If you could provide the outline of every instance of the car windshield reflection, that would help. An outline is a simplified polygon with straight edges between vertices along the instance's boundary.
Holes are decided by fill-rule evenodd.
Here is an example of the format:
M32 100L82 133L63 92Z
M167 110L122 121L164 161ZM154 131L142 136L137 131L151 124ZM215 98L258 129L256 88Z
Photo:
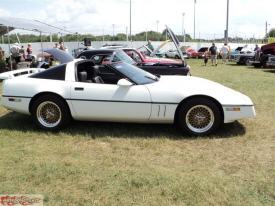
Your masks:
M115 53L113 58L112 61L113 62L124 61L130 64L134 65L135 63L132 58L131 58L123 51L119 52L117 52Z
M130 64L123 62L114 62L116 63L108 64L109 68L110 67L117 73L121 74L122 75L127 79L136 84L141 85L154 83L160 79L158 77L139 68Z

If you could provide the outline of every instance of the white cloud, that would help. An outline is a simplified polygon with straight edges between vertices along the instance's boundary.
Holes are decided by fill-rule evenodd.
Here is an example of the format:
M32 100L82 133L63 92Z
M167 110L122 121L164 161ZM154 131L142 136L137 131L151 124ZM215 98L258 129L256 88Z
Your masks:
M114 25L114 33L125 33L127 27L129 35L130 29L130 0L33 0L25 0L22 5L23 0L0 0L0 15L9 16L14 16L20 18L24 18L35 19L73 32L88 33L95 35L112 34ZM176 34L182 34L183 20L184 19L184 26L186 33L193 37L194 29L194 9L195 11L195 26L196 38L213 38L214 35L217 38L222 38L226 28L227 0L198 0L194 7L194 0L171 0L167 1L147 0L131 0L131 24L132 34L152 30L161 32L165 28L165 24L169 25ZM275 20L272 19L273 13L272 9L265 9L274 4L272 0L259 1L257 0L229 0L229 36L238 36L243 37L253 36L262 38L265 34L265 22L267 21L270 25L268 29L275 27ZM181 13L185 13L184 18ZM16 7L13 5L21 5Z

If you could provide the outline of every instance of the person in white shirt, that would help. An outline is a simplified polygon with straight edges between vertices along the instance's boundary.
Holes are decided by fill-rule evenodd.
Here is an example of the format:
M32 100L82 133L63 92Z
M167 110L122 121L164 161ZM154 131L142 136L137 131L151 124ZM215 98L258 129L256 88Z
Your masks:
M228 56L229 52L229 47L228 49L227 43L224 43L224 45L221 49L222 61L223 64L226 64L226 60Z
M17 42L10 48L10 50L12 58L13 59L17 62L16 63L20 62L20 57L19 52L20 48Z

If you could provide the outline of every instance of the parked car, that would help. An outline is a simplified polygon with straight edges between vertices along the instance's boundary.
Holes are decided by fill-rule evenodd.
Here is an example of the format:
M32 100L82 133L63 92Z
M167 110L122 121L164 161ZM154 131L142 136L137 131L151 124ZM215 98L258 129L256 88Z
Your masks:
M251 58L250 62L255 68L259 68L261 67L265 68L271 65L271 60L274 58L275 54L275 43L269 43L271 44L264 45L262 46L260 51L257 51L253 57L254 58Z
M266 66L269 67L274 67L275 65L275 55L273 55L269 57L267 63L266 61Z
M191 57L194 58L204 58L205 52L205 51L209 49L208 47L204 47L200 48L198 51L194 51L191 53Z
M115 62L109 61L105 66L109 73L118 76L119 80L115 83L105 83L95 61L84 59L72 59L74 60L46 69L33 68L11 71L0 74L0 79L5 79L2 83L2 92L1 105L9 110L32 116L33 120L38 127L47 131L57 131L68 125L72 119L79 121L101 121L116 122L157 123L175 124L179 125L182 131L194 135L208 135L215 131L223 123L229 123L241 119L255 116L254 106L250 98L245 95L217 83L201 78L190 76L156 76L135 66L122 61ZM62 56L66 53L59 50L53 49Z
M241 46L234 49L230 49L230 55L239 54L246 54L253 53L253 51L248 49L246 44L245 46Z
M125 48L129 48L129 46L125 44L112 43L108 42L109 43L104 43L100 49L110 49Z
M77 56L77 58L81 58L90 59L95 62L95 64L99 65L100 72L104 72L105 68L106 68L105 64L110 62L121 61L125 61L130 64L137 66L144 70L156 75L191 75L190 70L190 66L186 62L183 56L182 52L180 52L181 61L177 62L171 61L164 62L160 61L156 62L136 62L131 58L121 49L100 49L98 50L90 50L84 51ZM175 47L180 51L179 45L180 44L177 38L169 27L167 29L168 33L175 44ZM117 81L116 77L113 81Z
M146 56L140 52L135 49L131 48L122 48L123 51L134 60L138 63L140 64L147 63L173 63L182 64L178 61L172 60L166 58L150 57Z
M230 54L228 60L228 61L235 62L239 65L249 65L247 66L251 65L250 61L253 56L254 56L254 52L248 52L250 53L234 54Z
M180 59L180 56L177 50L169 49L171 50L166 51L164 54L165 57L167 58Z
M180 59L179 51L176 49L170 49L164 53L164 56L167 58ZM182 53L184 58L187 59L191 58L191 52L195 51L188 46L181 46L180 49Z
M161 48L169 42L171 40L167 40L163 42L153 51L147 46L149 45L143 45L135 50L146 49L142 51L139 52L141 53L145 56L152 57L157 57L161 58L164 57L164 52L161 51Z

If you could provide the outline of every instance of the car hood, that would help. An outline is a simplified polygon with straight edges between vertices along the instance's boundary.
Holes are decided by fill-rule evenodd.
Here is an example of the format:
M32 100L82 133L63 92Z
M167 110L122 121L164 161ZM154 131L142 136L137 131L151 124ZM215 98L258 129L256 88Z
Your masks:
M69 54L66 52L65 51L53 48L54 49L44 49L43 52L46 52L50 54L60 62L63 64L63 63L67 63L73 61L74 59L74 57L73 57Z
M175 45L176 49L180 55L180 57L183 63L185 61L184 58L182 50L180 48L180 43L177 37L171 29L166 25L166 30L168 34L171 38Z
M177 103L188 97L196 95L202 95L212 97L219 101L223 105L253 105L253 104L249 97L241 93L227 87L218 83L202 78L191 76L161 76L160 80L155 83L146 85L150 92L152 97L152 102L160 102L164 101L166 102ZM162 95L165 94L165 97Z
M176 49L180 55L180 57L183 63L184 61L184 57L181 49L180 48L180 43L177 37L171 29L166 25L165 24L167 33L171 38L171 39L174 44L176 48ZM138 48L137 49L137 50L143 47L146 48L150 53L151 51L152 53L149 55L151 56L155 55L156 52L158 52L158 50L170 41L171 40L167 40L163 42L158 48L154 50L155 52L153 52L149 49L146 45L143 45L142 47Z
M167 40L165 41L159 46L157 46L159 47L155 49L150 55L150 57L152 57L156 55L156 53L158 53L160 49L170 41L171 40Z
M208 48L208 47L203 47L199 49L198 52L204 52L209 49Z
M263 51L269 49L275 49L275 42L273 43L267 44L262 46L261 49Z

